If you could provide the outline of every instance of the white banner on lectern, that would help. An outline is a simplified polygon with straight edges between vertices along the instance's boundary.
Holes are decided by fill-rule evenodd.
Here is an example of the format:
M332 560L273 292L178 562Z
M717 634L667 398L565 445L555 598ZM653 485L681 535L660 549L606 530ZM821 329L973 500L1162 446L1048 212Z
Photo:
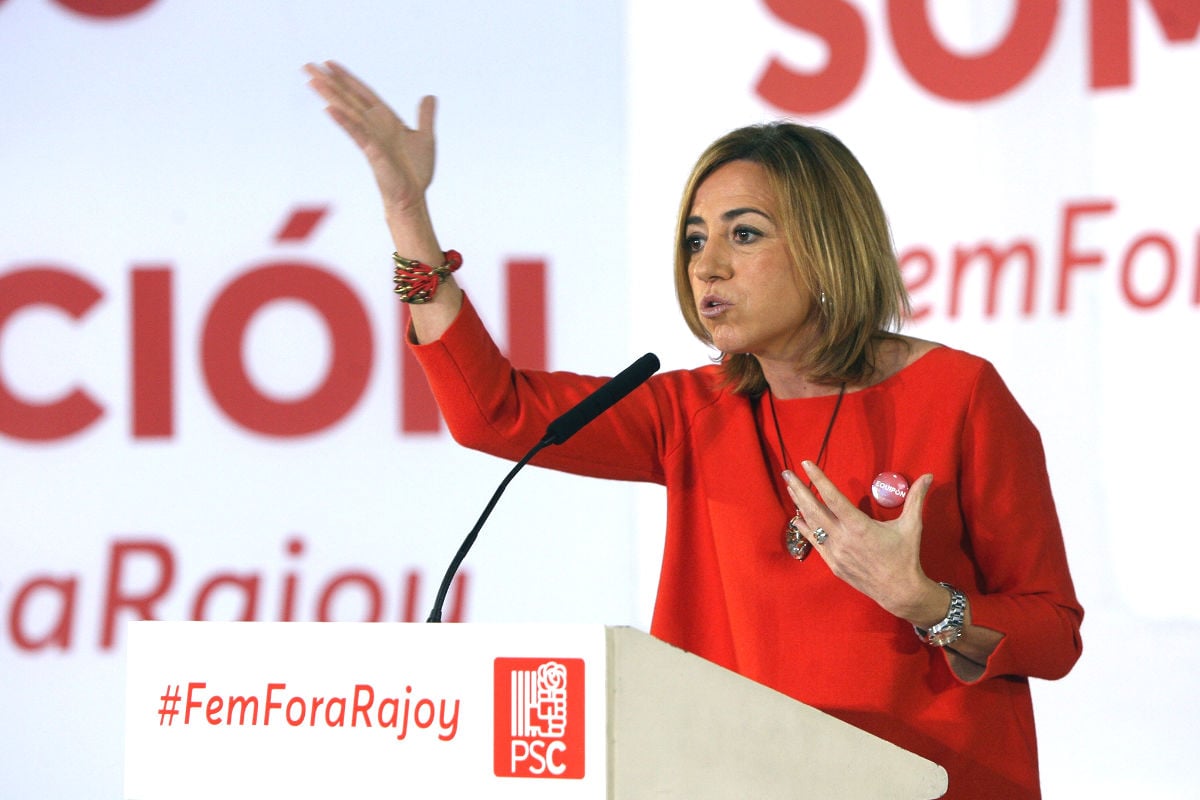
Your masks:
M605 628L598 625L547 626L382 624L144 622L131 625L129 633L126 710L125 797L131 800L167 798L392 798L413 796L603 798L606 791Z

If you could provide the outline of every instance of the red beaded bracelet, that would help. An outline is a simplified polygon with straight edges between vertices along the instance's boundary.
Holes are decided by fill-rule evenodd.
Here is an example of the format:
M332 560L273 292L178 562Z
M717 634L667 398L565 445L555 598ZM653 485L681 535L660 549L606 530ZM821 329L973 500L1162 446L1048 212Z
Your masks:
M432 267L417 260L403 258L397 253L393 253L393 260L395 264L394 290L402 302L413 304L423 304L432 300L441 282L462 265L462 256L457 250L444 251L445 262L440 267Z

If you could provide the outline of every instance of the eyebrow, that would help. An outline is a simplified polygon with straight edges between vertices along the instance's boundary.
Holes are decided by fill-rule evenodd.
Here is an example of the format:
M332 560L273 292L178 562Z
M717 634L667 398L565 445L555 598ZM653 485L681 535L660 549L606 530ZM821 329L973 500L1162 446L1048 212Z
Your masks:
M746 214L755 214L763 217L769 221L773 221L770 216L760 209L753 207L740 207L724 211L720 216L721 219L727 222ZM687 225L698 224L704 224L704 218L694 215L689 217L685 220Z

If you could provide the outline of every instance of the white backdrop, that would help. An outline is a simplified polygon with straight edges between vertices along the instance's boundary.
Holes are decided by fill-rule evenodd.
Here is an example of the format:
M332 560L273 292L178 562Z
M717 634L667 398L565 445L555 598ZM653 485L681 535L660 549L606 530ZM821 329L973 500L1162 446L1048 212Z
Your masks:
M0 0L4 117L0 138L0 608L1 790L6 797L118 796L121 787L122 624L145 611L166 619L423 619L443 567L508 466L462 449L412 415L428 409L402 368L386 236L366 165L304 85L303 62L336 56L407 112L425 91L440 95L440 164L432 202L442 241L465 252L464 282L502 343L510 326L549 367L610 374L649 349L671 366L696 366L708 356L677 320L669 273L674 204L690 163L709 140L733 126L788 114L833 130L858 153L883 194L919 313L909 332L991 357L1043 432L1085 618L1085 657L1064 681L1035 684L1046 796L1194 796L1200 788L1185 760L1197 747L1200 604L1188 580L1198 550L1189 513L1191 455L1198 443L1188 371L1200 297L1200 162L1194 88L1200 69L1195 3L1123 2L831 2L471 3L185 2L181 0ZM662 525L661 492L531 470L514 483L468 561L463 603L447 610L471 621L579 621L648 626ZM796 73L835 70L813 82L826 98L796 89L766 98L756 87L771 58ZM505 279L517 261L541 264L547 303L506 296ZM925 16L937 42L963 65L920 71L938 49L927 43L905 62ZM991 310L982 245L1012 251ZM256 301L241 281L285 269ZM950 83L991 52L980 82ZM79 390L83 417L51 406ZM246 329L217 314L240 304ZM239 387L267 408L255 418ZM218 358L244 363L245 381ZM316 283L314 300L289 296ZM1044 10L1015 28L1025 7Z

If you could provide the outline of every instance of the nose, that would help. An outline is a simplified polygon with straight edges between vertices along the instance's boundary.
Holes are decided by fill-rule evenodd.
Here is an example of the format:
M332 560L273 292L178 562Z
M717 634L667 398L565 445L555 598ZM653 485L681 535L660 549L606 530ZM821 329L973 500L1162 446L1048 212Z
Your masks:
M691 268L694 278L700 282L706 284L716 280L728 279L733 274L727 248L723 247L721 241L707 241L703 248L692 257Z

